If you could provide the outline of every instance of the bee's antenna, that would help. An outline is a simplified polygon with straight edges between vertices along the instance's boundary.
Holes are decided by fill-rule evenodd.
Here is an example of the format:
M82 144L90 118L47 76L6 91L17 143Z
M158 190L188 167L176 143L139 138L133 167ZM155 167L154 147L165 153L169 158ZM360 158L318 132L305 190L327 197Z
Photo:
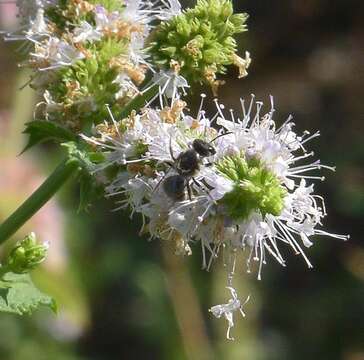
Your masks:
M169 147L170 155L173 161L177 161L176 160L173 153L172 142L172 136L170 135L169 143Z
M225 132L227 133L220 134L210 141L210 143L214 142L215 141L219 138L226 135L233 134L233 132Z

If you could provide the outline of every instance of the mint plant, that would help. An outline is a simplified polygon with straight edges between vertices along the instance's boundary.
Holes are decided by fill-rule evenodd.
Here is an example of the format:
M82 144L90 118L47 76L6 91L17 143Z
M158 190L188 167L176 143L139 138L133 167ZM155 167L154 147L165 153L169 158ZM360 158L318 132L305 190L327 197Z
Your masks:
M247 103L241 100L242 110L227 113L217 99L215 115L209 118L204 110L205 93L201 95L201 105L197 114L190 114L185 97L197 83L207 85L216 98L228 67L237 65L239 78L244 78L251 63L250 52L238 56L236 35L247 31L248 14L234 14L232 0L198 0L193 8L183 10L177 0L160 1L84 0L17 1L23 29L4 36L7 41L25 41L28 50L27 59L21 64L33 70L28 84L42 97L34 112L34 120L26 125L24 132L30 136L25 151L42 142L51 141L63 146L67 153L66 158L33 195L0 226L0 243L6 241L30 218L72 177L80 183L80 209L86 209L101 196L114 198L120 208L126 208L143 218L142 234L173 243L177 255L191 255L195 244L201 243L203 268L210 269L223 250L226 256L227 288L232 298L226 303L211 307L210 312L218 318L223 317L228 321L227 339L231 339L234 312L242 312L246 301L241 300L233 286L233 282L238 253L247 249L247 271L252 271L252 260L258 264L257 278L261 279L263 267L270 256L285 268L286 262L280 250L281 245L287 245L311 267L306 251L313 243L312 236L326 236L346 240L349 236L330 233L322 229L322 219L327 215L323 198L315 193L311 180L323 180L321 175L312 174L312 170L335 170L317 161L308 162L313 155L305 146L320 133L297 132L290 118L280 123L275 121L273 97L268 111L263 111L263 104L252 97ZM0 298L0 310L20 314L29 313L40 304L56 309L53 300L39 292L30 280L29 272L45 259L47 247L36 242L34 235L30 235L12 250L2 267L0 283L5 295Z

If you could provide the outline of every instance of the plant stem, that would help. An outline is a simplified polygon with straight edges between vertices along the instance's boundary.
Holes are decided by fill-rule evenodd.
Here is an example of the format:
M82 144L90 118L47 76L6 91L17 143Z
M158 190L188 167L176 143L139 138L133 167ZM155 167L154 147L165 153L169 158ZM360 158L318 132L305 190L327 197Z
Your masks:
M47 203L62 186L79 168L79 161L74 158L70 158L59 165L55 170L39 188L2 224L0 226L0 244L4 242L18 230L22 226L41 208Z
M8 272L9 272L8 266L6 265L1 265L0 268L0 281L1 281L4 275Z
M80 165L78 160L74 158L69 158L57 167L56 169L40 187L0 226L0 245L4 242L29 220L33 215L47 203L69 178L79 169ZM158 92L159 87L155 85L142 94L138 96L128 104L125 107L118 116L122 118L129 116L133 110L138 110L144 106L149 101L155 97Z
M140 95L136 97L127 104L120 113L116 114L121 119L125 118L130 115L133 110L139 111L145 105L158 94L159 86L155 85Z

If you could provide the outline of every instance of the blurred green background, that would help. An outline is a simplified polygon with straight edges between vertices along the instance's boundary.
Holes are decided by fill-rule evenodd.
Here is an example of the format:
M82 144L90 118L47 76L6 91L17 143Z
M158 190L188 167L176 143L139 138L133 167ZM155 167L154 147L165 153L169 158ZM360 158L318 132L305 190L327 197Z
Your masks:
M238 108L239 96L247 98L252 93L268 104L268 94L274 94L277 111L275 120L283 121L290 113L294 114L297 131L321 129L322 137L310 144L324 164L337 164L337 173L327 175L327 181L316 184L316 189L325 196L329 215L324 225L332 232L352 234L349 242L320 238L308 253L315 267L309 271L300 257L287 253L288 267L283 269L270 259L263 272L263 281L257 282L255 274L246 274L243 261L234 284L243 298L251 293L251 300L246 306L247 318L237 318L233 334L237 340L231 343L225 339L226 324L224 320L213 319L206 309L227 299L224 271L220 260L210 273L201 271L201 252L196 246L192 257L182 259L172 256L172 250L156 241L151 243L138 236L139 219L130 220L127 213L111 212L113 204L105 200L94 205L89 214L77 213L78 189L76 183L69 183L58 197L47 205L13 240L32 230L43 240L51 241L50 257L44 267L34 274L35 281L58 300L60 311L57 317L47 311L41 311L30 317L21 318L11 315L0 315L0 360L69 360L169 359L285 360L322 359L364 360L364 248L362 238L364 214L364 87L364 50L363 2L352 0L319 0L241 1L235 0L235 9L250 13L249 32L241 36L240 49L251 51L253 61L248 79L236 80L235 68L228 75L227 84L220 91L221 100L229 108ZM29 88L18 91L30 75L15 65L22 59L15 44L0 42L0 222L36 188L62 157L61 151L47 144L18 157L26 139L21 133L24 122L31 120L34 106L39 100ZM15 27L14 5L4 5L0 6L0 29ZM195 96L201 89L197 89L191 100L191 110L196 109Z

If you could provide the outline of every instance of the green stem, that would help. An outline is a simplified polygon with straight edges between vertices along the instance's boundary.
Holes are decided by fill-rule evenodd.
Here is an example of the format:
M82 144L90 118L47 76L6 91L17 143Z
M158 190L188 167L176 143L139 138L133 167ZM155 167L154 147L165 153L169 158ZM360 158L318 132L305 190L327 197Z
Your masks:
M22 226L41 208L45 205L62 186L79 168L79 161L74 158L66 160L56 168L56 169L40 187L0 226L0 244L4 242L18 230Z
M127 104L120 113L117 114L118 118L122 119L125 118L130 115L133 110L138 111L142 108L152 99L157 95L159 90L159 85L155 85L148 90L140 95L136 97Z
M6 265L1 265L0 268L0 281L6 273L9 272L9 267Z

